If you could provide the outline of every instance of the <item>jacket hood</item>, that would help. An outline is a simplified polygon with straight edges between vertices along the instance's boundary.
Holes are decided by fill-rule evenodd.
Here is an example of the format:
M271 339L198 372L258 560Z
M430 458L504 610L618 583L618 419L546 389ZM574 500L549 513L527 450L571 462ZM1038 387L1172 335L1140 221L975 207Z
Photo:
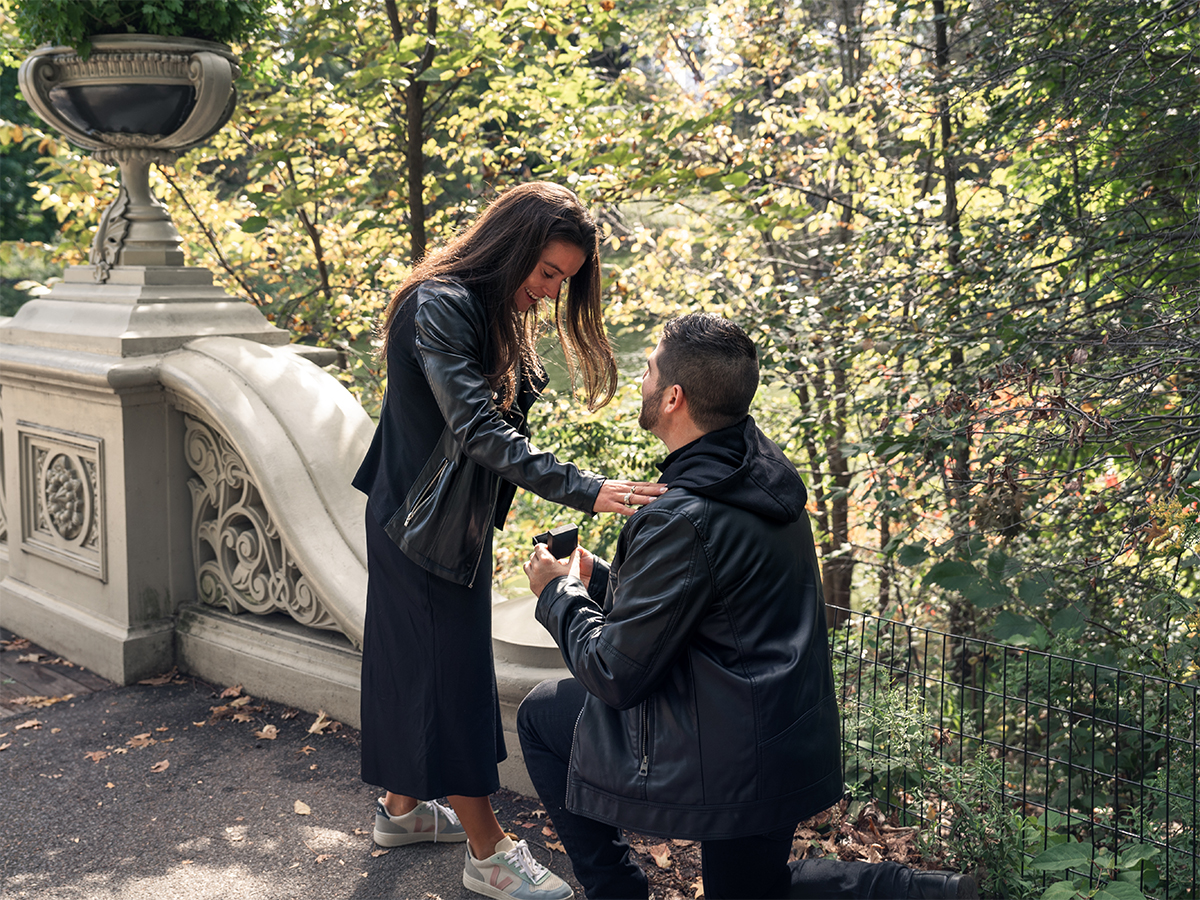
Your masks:
M804 512L807 496L806 488L796 469L775 443L766 437L750 416L733 426L709 433L673 452L658 466L669 488L681 487L698 494L750 511L767 519L784 523L796 521Z

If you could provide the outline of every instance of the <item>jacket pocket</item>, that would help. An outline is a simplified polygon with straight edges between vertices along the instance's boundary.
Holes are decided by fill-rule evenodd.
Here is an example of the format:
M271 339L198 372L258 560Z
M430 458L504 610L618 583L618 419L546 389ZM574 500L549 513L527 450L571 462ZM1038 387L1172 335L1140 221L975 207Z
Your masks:
M443 459L430 480L422 487L418 484L419 489L404 519L404 526L408 527L421 512L423 508L431 503L438 492L438 488L449 466L449 459Z

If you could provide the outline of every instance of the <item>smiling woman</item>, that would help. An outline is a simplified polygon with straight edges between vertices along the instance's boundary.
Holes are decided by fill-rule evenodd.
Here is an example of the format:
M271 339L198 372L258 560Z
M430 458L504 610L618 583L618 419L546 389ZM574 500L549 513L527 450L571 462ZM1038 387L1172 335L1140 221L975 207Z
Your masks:
M578 373L589 408L604 406L615 393L617 369L601 315L598 230L574 193L556 184L530 183L506 191L461 235L420 262L386 309L381 329L388 374L387 389L375 438L353 483L367 494L368 582L362 670L362 778L386 789L376 807L375 841L389 847L430 839L469 841L463 884L485 894L489 874L522 879L529 897L565 900L572 890L534 860L523 843L507 840L492 811L489 795L499 789L498 763L506 757L491 650L492 527L502 525L517 487L580 511L631 514L661 491L661 485L609 480L532 446L527 415L548 381L536 347L540 304L553 304L556 331L573 376ZM450 809L434 801L447 796Z

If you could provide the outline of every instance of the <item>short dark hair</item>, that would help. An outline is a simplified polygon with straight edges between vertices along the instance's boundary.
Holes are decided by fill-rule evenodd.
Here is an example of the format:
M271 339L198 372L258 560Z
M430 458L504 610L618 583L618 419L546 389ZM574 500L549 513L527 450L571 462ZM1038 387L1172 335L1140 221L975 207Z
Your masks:
M756 347L744 330L732 321L710 313L693 313L668 321L663 330L657 363L659 388L677 384L683 389L691 416L697 426L707 432L718 430L736 424L748 415L750 404L757 389L759 373Z

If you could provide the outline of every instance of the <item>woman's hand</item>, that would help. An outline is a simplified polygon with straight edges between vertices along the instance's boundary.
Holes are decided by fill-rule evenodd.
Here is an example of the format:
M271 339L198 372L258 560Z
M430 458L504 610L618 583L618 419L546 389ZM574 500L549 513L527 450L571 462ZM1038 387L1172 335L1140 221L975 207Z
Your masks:
M593 570L594 558L590 552L579 546L567 560L558 560L553 557L545 544L538 543L535 547L529 559L523 567L529 580L530 590L538 597L551 580L566 575L579 579L587 588Z
M614 512L627 516L631 515L643 506L651 502L667 490L667 485L662 483L618 480L607 480L602 484L593 508L593 513Z

